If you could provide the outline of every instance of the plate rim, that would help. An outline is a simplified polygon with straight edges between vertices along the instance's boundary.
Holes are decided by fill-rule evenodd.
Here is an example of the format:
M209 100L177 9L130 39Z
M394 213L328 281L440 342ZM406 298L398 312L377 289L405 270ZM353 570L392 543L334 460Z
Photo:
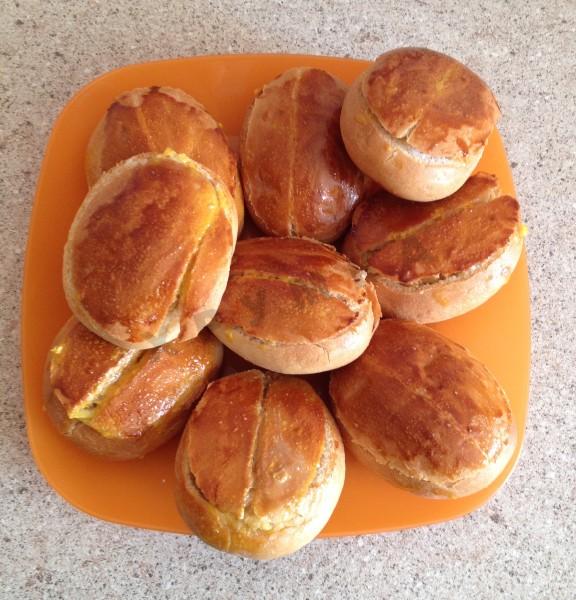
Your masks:
M91 511L65 496L63 492L52 484L50 477L42 466L41 453L30 431L31 416L29 385L27 381L30 377L29 373L33 367L25 357L25 340L29 338L27 331L30 326L29 320L25 318L25 309L30 292L30 274L32 258L31 247L32 234L40 226L38 217L40 192L47 176L47 160L52 152L56 137L55 133L59 125L65 118L70 105L79 100L93 88L107 78L118 75L125 71L170 63L183 63L193 61L203 62L216 59L230 61L270 58L313 59L337 63L350 62L369 65L371 61L366 59L328 55L277 52L279 53L204 54L193 56L184 56L151 60L126 64L101 73L74 92L61 108L51 126L49 135L44 147L33 197L33 202L28 221L19 308L20 320L20 341L21 377L27 438L36 467L51 489L77 510L92 517L120 526L133 527L168 533L186 533L166 529L160 526L132 523L128 517L122 522ZM360 531L352 531L341 533L321 533L319 537L345 537L424 527L450 521L459 518L479 509L500 492L503 486L514 471L523 452L527 422L530 404L530 393L532 374L532 331L530 285L527 250L524 243L520 260L516 268L524 268L528 294L527 303L528 319L527 328L528 332L527 363L526 380L525 415L516 448L506 467L506 476L494 491L473 508L458 511L446 518L427 518L416 524L404 526L391 527L384 530L380 527L369 528L365 527ZM511 171L510 161L500 132L494 128L502 143L508 169ZM511 184L515 188L513 178L511 172Z

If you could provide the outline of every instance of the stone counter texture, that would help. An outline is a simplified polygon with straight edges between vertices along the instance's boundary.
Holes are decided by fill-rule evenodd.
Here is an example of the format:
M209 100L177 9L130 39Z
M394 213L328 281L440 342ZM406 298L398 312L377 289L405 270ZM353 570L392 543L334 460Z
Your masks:
M185 3L137 2L1 0L0 5L0 144L3 162L0 172L1 240L0 297L2 342L0 424L0 598L15 599L57 598L175 598L302 599L306 598L483 599L509 598L562 600L576 597L576 303L574 289L576 254L576 106L576 3L572 0L521 0L466 3L428 0L394 2L214 1L199 0ZM126 64L162 58L218 53L287 52L372 58L389 48L410 45L426 46L451 54L482 75L494 90L504 112L501 126L529 234L527 241L531 284L533 339L530 411L524 449L518 465L505 487L485 507L464 518L436 526L381 535L316 541L296 554L267 564L217 553L193 538L131 529L102 522L76 511L51 490L37 471L29 450L23 415L19 357L19 302L27 228L38 171L53 122L72 94L99 74Z

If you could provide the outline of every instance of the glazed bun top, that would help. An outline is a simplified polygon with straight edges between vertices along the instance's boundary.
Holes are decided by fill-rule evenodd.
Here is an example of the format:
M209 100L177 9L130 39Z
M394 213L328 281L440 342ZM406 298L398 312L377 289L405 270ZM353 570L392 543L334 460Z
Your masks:
M490 89L474 72L454 59L438 52L421 48L400 48L381 55L362 77L362 92L372 113L388 133L417 151L433 157L456 159L472 154L482 148L500 116L500 110Z
M320 467L323 454L327 451L326 412L322 402L308 383L300 379L275 375L252 370L218 380L210 386L193 413L187 427L186 443L183 449L196 484L205 499L218 509L241 519L247 518L249 512L255 520L286 509L286 520L292 521L298 517L290 511L290 504L307 495Z
M233 260L229 283L214 321L231 329L231 337L234 329L274 345L280 343L296 343L309 345L342 335L346 330L353 330L370 315L369 337L380 316L372 285L365 281L365 273L331 247L313 240L294 238L256 238L239 242Z
M446 198L433 203L410 202L393 196L383 190L359 204L354 213L352 228L343 245L343 251L355 263L390 280L412 285L426 284L449 280L450 277L470 272L500 254L520 226L519 204L514 198L501 194L496 176L480 173L471 177L457 192Z
M138 154L150 152L161 153L168 149L184 154L208 168L226 185L235 200L240 224L243 219L242 195L236 157L230 147L221 126L198 101L181 90L168 87L149 87L135 89L121 94L110 106L91 137L86 156L86 173L89 186L93 185L102 174L120 162Z
M222 345L206 330L194 339L180 343L174 342L150 350L126 350L109 343L95 335L72 317L59 334L50 351L48 359L48 382L50 392L65 411L68 418L81 421L104 436L130 439L138 436L181 405L188 404L192 394L198 396L202 389L216 373L222 361Z
M327 242L337 239L349 224L352 210L359 199L364 183L363 177L346 153L340 133L339 119L346 88L344 84L325 71L312 68L295 68L287 71L263 87L247 111L241 138L241 170L248 209L256 224L269 235L308 237Z
M213 317L223 292L236 239L237 220L232 199L226 187L207 169L183 155L141 154L124 161L105 174L90 191L79 210L69 232L64 255L64 286L69 306L83 324L112 343L130 348L152 347L176 338L187 339L195 336Z
M342 424L352 442L361 447L378 462L418 484L439 488L450 494L466 495L487 484L480 474L494 465L503 468L501 458L509 459L514 437L514 431L510 406L505 392L485 366L461 346L427 327L406 321L384 319L365 353L356 361L332 374L330 388L337 420Z

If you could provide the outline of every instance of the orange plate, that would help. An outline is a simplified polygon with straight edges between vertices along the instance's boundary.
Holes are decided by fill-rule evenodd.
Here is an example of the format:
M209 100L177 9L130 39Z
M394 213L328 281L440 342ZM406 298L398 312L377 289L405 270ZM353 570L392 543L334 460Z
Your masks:
M43 363L52 340L69 315L61 284L61 258L69 226L86 192L83 163L88 138L102 114L118 94L135 87L161 85L181 88L202 102L231 135L238 134L245 111L256 89L287 68L304 65L323 68L349 83L367 66L367 62L340 58L288 55L237 55L196 57L129 66L104 75L80 90L63 110L54 127L41 170L29 231L22 304L22 357L26 415L31 448L39 468L52 487L74 506L99 518L128 525L175 532L188 532L177 512L173 501L175 441L141 460L124 463L107 462L85 453L55 432L42 408ZM504 482L516 462L523 439L528 395L530 330L527 266L524 254L508 285L487 303L466 315L434 327L469 348L473 354L486 363L508 392L518 431L518 443L513 459L495 483L475 495L457 500L428 500L394 488L349 459L344 490L337 508L322 535L337 536L400 529L447 520L468 513L483 504ZM500 135L493 133L479 168L498 175L505 193L514 193L512 178Z

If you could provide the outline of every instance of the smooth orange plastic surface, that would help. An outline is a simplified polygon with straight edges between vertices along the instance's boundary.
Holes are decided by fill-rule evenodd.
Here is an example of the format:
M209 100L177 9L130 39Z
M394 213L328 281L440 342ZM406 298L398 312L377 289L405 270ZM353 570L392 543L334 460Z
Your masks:
M80 90L63 110L54 127L41 170L29 231L22 303L22 356L25 406L30 444L38 467L52 487L75 507L99 518L123 524L173 532L189 532L176 510L173 499L173 462L177 440L141 460L121 463L108 462L83 452L56 432L42 409L42 386L44 361L52 340L69 315L61 284L62 253L68 229L87 189L84 174L84 155L89 136L109 104L121 92L140 86L163 85L181 88L203 103L230 135L237 135L246 109L256 89L286 69L296 66L320 67L349 83L366 67L367 62L341 58L289 55L236 55L187 58L129 66L104 75ZM456 500L427 500L393 487L348 458L345 486L339 504L322 535L337 536L393 530L448 520L470 512L486 502L504 482L516 463L523 440L528 398L530 340L529 297L526 257L524 253L509 283L487 303L468 314L433 327L463 345L490 368L509 395L519 437L514 456L501 476L488 488L472 496ZM500 136L494 132L478 169L497 174L506 193L514 194L512 176Z

